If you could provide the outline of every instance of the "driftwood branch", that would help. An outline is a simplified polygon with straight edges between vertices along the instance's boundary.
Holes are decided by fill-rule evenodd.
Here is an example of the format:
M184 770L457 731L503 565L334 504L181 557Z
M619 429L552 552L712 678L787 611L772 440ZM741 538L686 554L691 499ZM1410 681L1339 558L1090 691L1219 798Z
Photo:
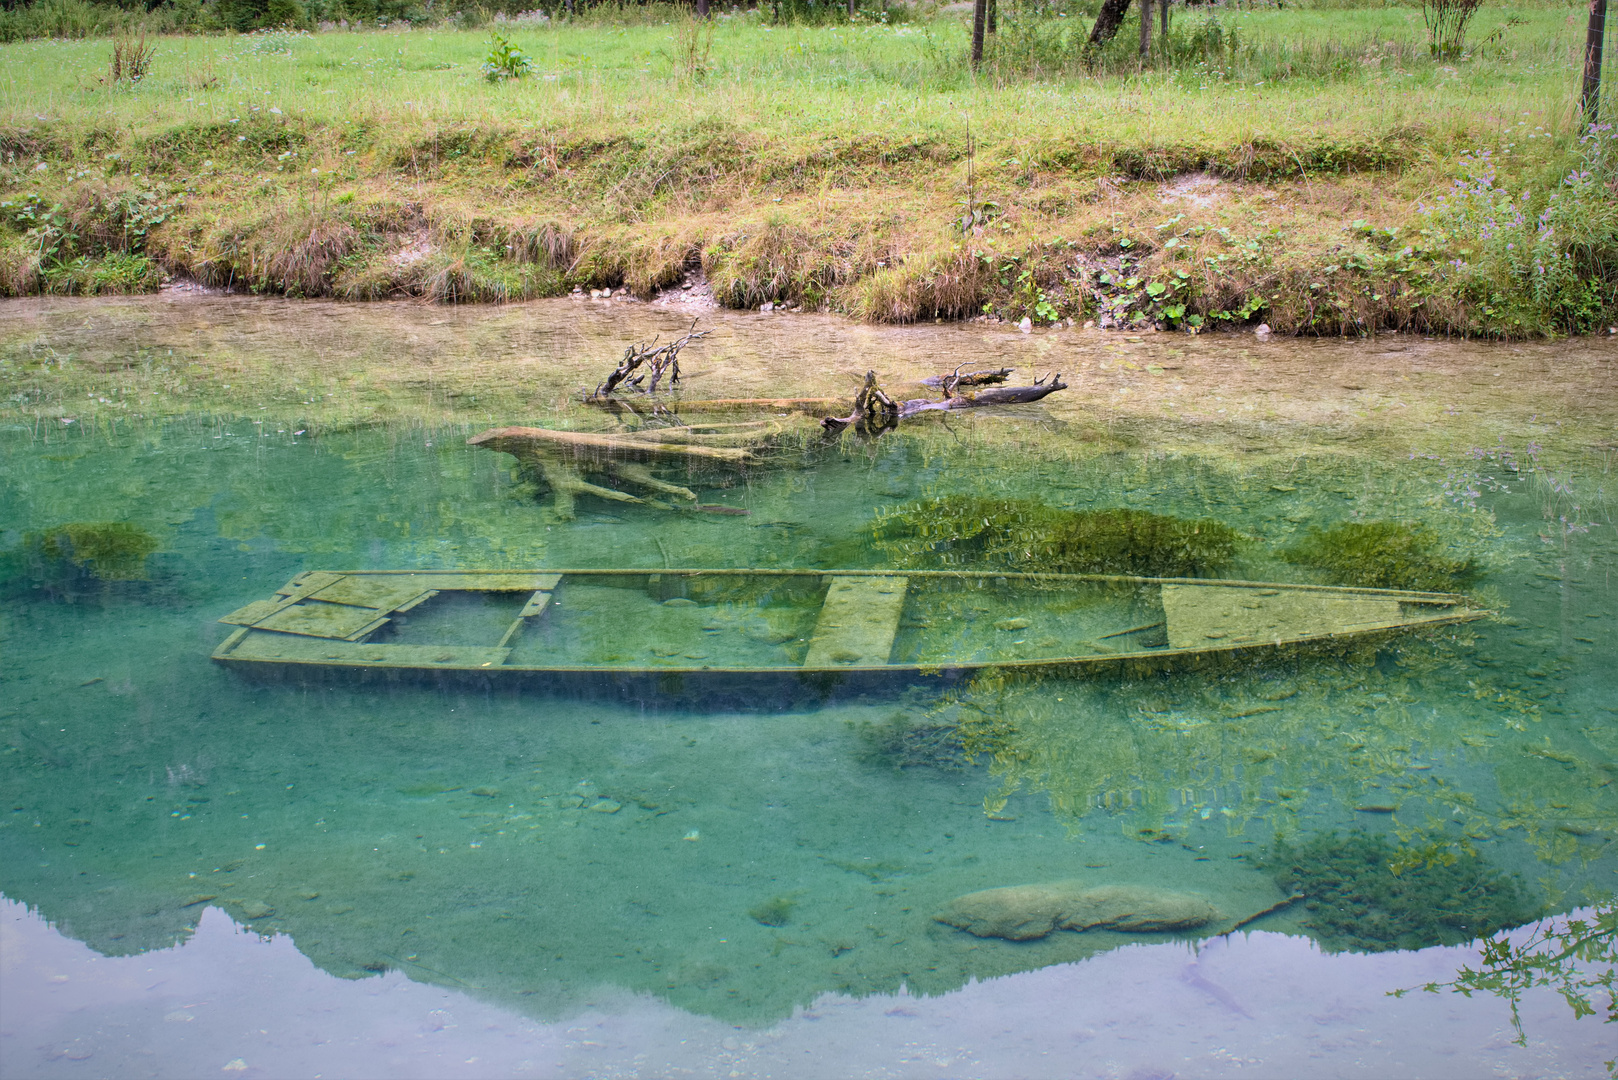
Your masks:
M626 387L644 393L655 393L664 376L668 376L668 388L672 389L678 384L680 377L678 358L680 351L691 342L706 337L712 330L695 331L696 320L684 336L658 347L655 339L647 344L637 343L626 349L623 357L613 372L586 397L587 401L605 399L616 390Z
M1067 386L1059 374L1048 374L1028 386L1013 387L991 386L985 389L962 393L959 388L967 377L957 371L942 378L943 400L913 399L896 404L876 385L875 372L868 373L864 387L856 398L853 412L848 417L823 417L822 426L828 431L839 432L851 425L863 424L867 431L887 430L899 421L932 411L947 411L1035 402ZM1000 372L977 372L970 376L1000 376ZM984 381L1000 381L991 377Z
M963 365L957 366L953 373L935 375L922 380L922 385L938 388L946 388L946 396L949 389L1004 383L1015 369L1009 368L989 369L962 373Z

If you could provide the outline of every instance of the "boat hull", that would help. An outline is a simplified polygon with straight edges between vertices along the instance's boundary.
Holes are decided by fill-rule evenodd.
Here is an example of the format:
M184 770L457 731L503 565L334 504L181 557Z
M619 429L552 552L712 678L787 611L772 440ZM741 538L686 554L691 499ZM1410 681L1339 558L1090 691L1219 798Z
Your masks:
M985 670L1064 677L1245 663L1281 652L1315 651L1486 616L1460 595L1274 583L1118 576L931 571L585 570L320 572L298 575L269 600L252 603L220 620L238 626L212 656L227 667L272 678L305 681L336 676L376 685L422 680L531 685L637 700L694 694L754 699L773 686L771 697L846 696L952 683Z

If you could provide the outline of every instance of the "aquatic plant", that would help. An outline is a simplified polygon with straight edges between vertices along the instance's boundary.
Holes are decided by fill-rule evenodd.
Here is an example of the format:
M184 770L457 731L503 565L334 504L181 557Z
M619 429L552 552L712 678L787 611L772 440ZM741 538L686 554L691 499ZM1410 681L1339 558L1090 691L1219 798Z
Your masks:
M957 772L974 761L965 751L960 725L927 717L913 717L903 713L896 713L883 723L864 722L854 726L861 748L861 756L866 762L898 770L921 767Z
M1306 924L1328 950L1373 952L1465 943L1529 921L1538 913L1517 878L1497 871L1477 853L1441 845L1413 854L1393 847L1385 837L1356 832L1344 837L1334 832L1318 835L1295 847L1280 836L1260 865L1272 873L1281 889L1302 894L1309 918Z
M788 923L796 903L792 898L784 896L776 896L747 911L749 916L761 925L772 927L781 927Z
M879 516L873 527L877 546L899 565L916 567L991 566L1057 572L1139 574L1154 576L1198 576L1230 561L1239 535L1225 524L1208 519L1190 520L1126 508L1080 511L1062 510L1037 501L961 495L950 495L921 500Z
M1325 531L1314 529L1282 555L1291 562L1316 567L1332 576L1334 583L1353 586L1443 591L1461 587L1475 578L1479 570L1475 559L1447 553L1439 537L1429 528L1421 524L1378 521L1345 523Z
M66 524L25 536L24 549L44 560L67 563L90 572L96 578L106 581L138 580L145 577L145 560L160 547L157 539L140 527L124 522L80 522Z

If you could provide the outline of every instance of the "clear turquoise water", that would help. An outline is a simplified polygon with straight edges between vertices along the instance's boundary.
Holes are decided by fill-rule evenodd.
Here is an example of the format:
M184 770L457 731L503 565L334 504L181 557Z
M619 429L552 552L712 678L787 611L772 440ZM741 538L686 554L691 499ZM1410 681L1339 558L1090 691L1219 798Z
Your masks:
M944 993L978 978L1044 967L1164 936L1065 931L1025 944L970 936L931 919L951 898L983 888L1076 878L1201 893L1235 921L1285 897L1252 859L1279 829L1296 838L1360 828L1411 849L1472 850L1523 881L1541 910L1564 911L1612 894L1618 853L1618 545L1610 514L1611 425L1541 423L1538 451L1512 445L1523 470L1502 473L1495 438L1480 455L1394 452L1385 436L1320 444L1300 428L1256 459L1179 430L1174 454L1122 439L1056 458L1025 449L1050 437L1037 411L918 427L913 434L783 453L768 468L704 478L699 500L748 509L748 516L681 514L581 499L576 520L559 521L512 472L510 458L464 445L481 424L387 423L319 433L212 413L95 425L13 417L0 431L0 555L5 565L0 708L0 889L104 954L125 955L173 944L211 904L345 977L393 970L543 1017L561 1016L603 986L655 995L689 1011L742 1024L769 1024L829 991ZM472 684L374 686L258 684L208 662L225 614L306 570L574 566L880 566L868 529L877 512L941 491L1036 497L1071 508L1133 507L1223 521L1247 536L1228 577L1304 580L1277 552L1306 529L1357 518L1423 521L1485 569L1474 591L1502 617L1362 650L1159 676L891 687L861 696L764 708ZM29 535L104 519L136 522L160 542L134 580L111 580L41 555ZM882 756L880 732L897 723L999 725L1000 761L950 769ZM1296 904L1263 918L1259 928L1307 935L1309 914Z

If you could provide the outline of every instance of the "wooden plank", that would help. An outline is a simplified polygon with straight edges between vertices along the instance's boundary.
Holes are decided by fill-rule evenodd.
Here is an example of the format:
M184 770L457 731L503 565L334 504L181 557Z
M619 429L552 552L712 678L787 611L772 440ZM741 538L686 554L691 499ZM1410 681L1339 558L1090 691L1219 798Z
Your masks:
M373 644L325 640L252 630L229 654L228 659L354 665L378 667L417 668L473 668L498 667L504 663L511 650L484 646L464 646Z
M906 578L889 576L838 576L831 578L824 603L803 666L807 669L884 665L889 662L908 585Z
M1164 584L1161 591L1171 649L1212 648L1244 643L1270 643L1396 627L1410 622L1401 615L1398 599L1290 589L1269 589L1218 585Z
M300 598L333 583L345 575L339 572L319 571L308 571L297 575L286 585L277 591L277 595L292 598Z
M382 583L390 582L399 583L402 589L406 582L418 590L504 592L553 591L561 579L562 574L525 571L477 572L449 572L423 571L406 573L388 572L353 572L343 576L347 578Z
M519 618L527 619L537 616L545 610L553 594L547 591L536 591L527 602L519 614Z
M290 606L297 601L291 599L255 601L219 619L221 623L244 626L250 626L286 607Z
M354 639L369 633L385 623L387 619L379 617L376 609L310 601L305 601L296 605L284 608L257 623L256 628L291 634L334 639Z
M414 576L404 578L345 575L337 581L310 594L313 600L384 611L390 611L423 598L423 594L431 590L422 586Z

